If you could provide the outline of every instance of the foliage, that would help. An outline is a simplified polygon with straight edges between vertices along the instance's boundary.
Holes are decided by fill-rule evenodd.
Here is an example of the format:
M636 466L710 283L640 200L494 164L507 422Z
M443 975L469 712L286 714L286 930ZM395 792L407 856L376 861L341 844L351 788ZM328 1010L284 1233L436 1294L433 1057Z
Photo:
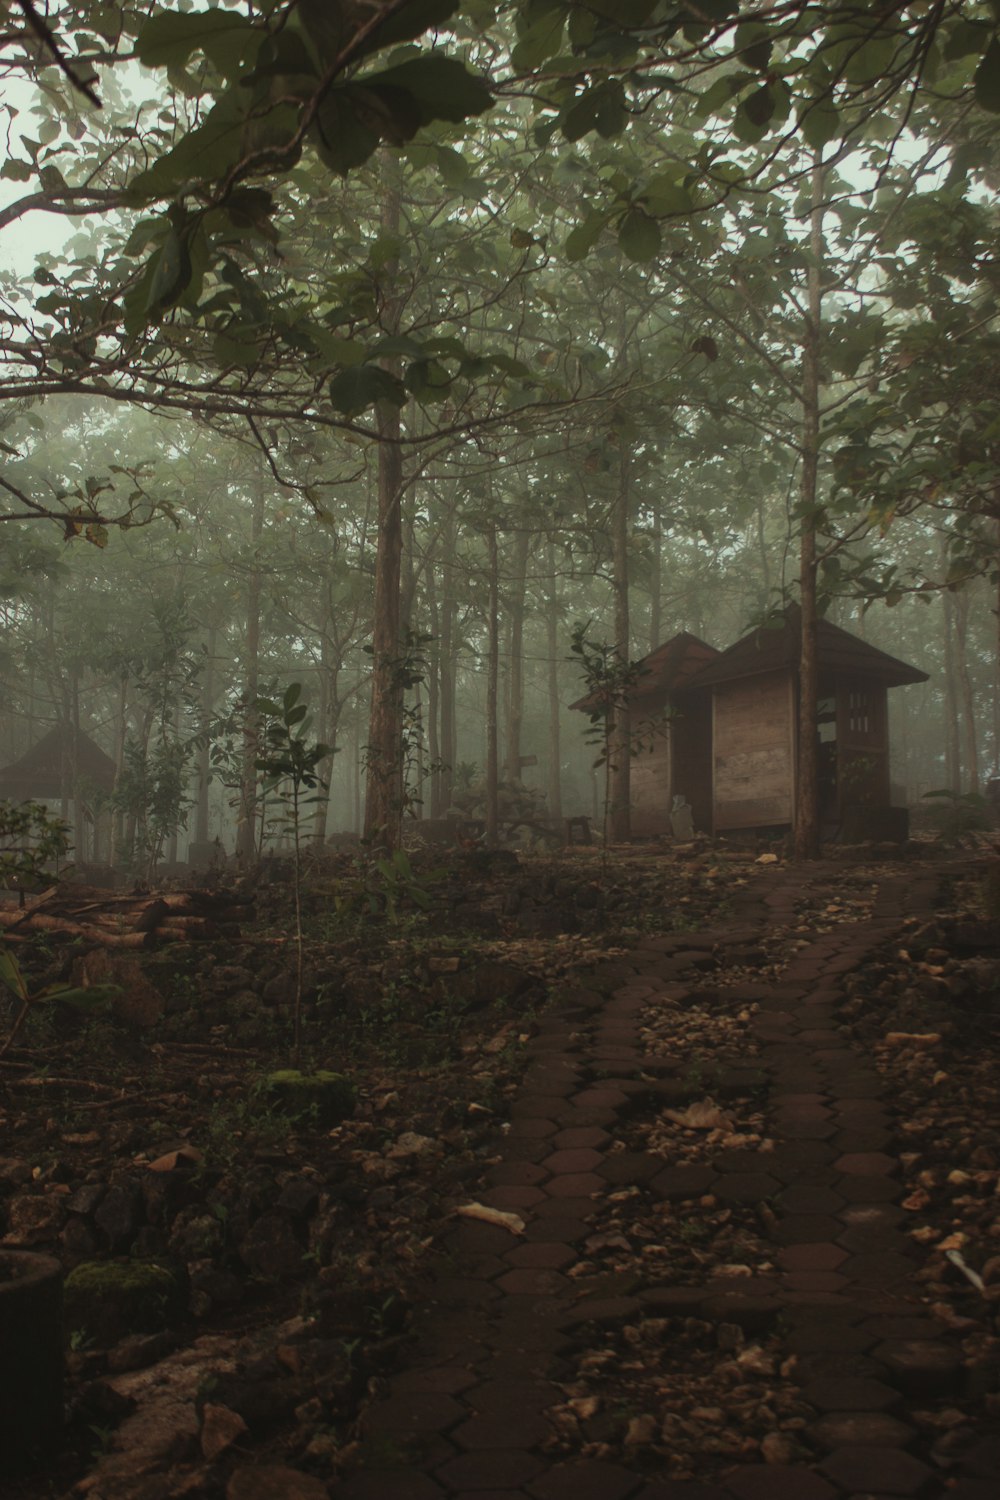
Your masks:
M113 985L96 985L85 987L53 985L32 993L15 954L5 945L0 943L0 988L6 989L16 1000L18 1007L7 1035L0 1047L0 1058L5 1054L21 1031L33 1008L38 1005L63 1004L86 1014L106 1009L114 997L120 993L120 987Z
M265 721L257 767L262 777L260 796L275 795L284 808L283 826L291 835L293 851L293 887L295 918L296 976L293 1023L293 1055L297 1066L301 1057L303 957L302 894L302 816L304 808L318 799L317 788L323 785L317 767L332 754L330 747L320 742L310 742L306 737L310 724L307 705L302 702L302 684L293 681L286 689L280 701L259 699L256 706Z
M50 813L43 804L29 801L20 803L0 801L0 885L19 887L23 906L25 890L47 882L60 871L60 863L71 847L69 827L63 820Z
M947 842L960 842L965 834L987 831L993 827L992 809L986 798L975 792L958 793L949 789L938 789L924 794L924 800L929 801L933 822L943 840Z

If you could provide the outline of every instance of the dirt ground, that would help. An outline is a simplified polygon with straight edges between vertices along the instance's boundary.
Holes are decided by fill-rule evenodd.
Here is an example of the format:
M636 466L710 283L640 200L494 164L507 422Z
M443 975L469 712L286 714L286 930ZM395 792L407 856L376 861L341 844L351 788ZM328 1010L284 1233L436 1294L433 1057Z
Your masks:
M407 1353L409 1308L440 1264L442 1232L511 1142L509 1113L530 1041L549 1003L595 964L656 933L691 932L724 918L737 891L771 876L781 854L702 843L546 853L474 850L424 851L386 877L342 853L311 865L306 876L299 1072L343 1074L351 1088L329 1114L317 1095L290 1103L272 1076L292 1067L297 965L288 867L275 863L231 893L240 922L122 952L55 931L11 944L32 995L55 985L117 985L119 991L93 1011L40 997L0 1060L0 1247L53 1253L66 1271L67 1424L53 1451L8 1483L15 1500L60 1496L212 1497L226 1495L235 1460L280 1462L325 1482L357 1463L359 1415ZM805 937L866 916L883 872L908 860L942 867L942 909L855 977L843 1020L891 1083L909 1137L907 1209L937 1317L970 1322L969 1362L980 1360L970 1302L1000 1303L1000 892L998 855L982 836L950 848L928 839L899 850L836 851L789 919L719 972L710 957L690 1003L651 1009L643 1027L650 1057L667 1050L709 1100L722 1065L753 1060L743 986L773 979ZM792 1444L802 1412L793 1379L764 1362L739 1385L738 1411L695 1327L675 1340L669 1372L611 1329L578 1351L558 1436L561 1452L609 1458L663 1438L641 1422L658 1405L656 1382L687 1383L689 1415L670 1436L691 1477L709 1477L730 1453L717 1431L728 1425L751 1435L780 1423ZM714 1204L682 1220L652 1217L626 1183L605 1203L576 1276L617 1290L662 1264L673 1286L752 1259L767 1228L755 1208ZM636 1116L623 1148L697 1166L707 1135L662 1111ZM719 1101L728 1148L753 1147L767 1128L753 1087ZM927 1443L945 1455L998 1400L983 1388L971 1407L931 1415ZM145 1302L120 1289L96 1293L86 1273L94 1263L165 1270ZM21 1008L9 991L0 1001L1 1045Z

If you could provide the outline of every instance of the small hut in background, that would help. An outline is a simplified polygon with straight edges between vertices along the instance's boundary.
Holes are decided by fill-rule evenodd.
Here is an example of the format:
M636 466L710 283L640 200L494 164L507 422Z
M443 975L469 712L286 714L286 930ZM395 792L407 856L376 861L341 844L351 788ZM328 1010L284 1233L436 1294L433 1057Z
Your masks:
M773 626L760 627L717 656L698 675L689 690L710 696L712 717L713 832L794 826L798 732L798 670L801 636L801 610L791 605ZM827 837L837 834L847 840L906 837L906 811L891 808L887 689L927 681L927 673L891 656L822 618L818 623L819 698L816 730L819 743L820 819Z
M93 801L96 792L110 795L115 783L114 761L84 732L67 725L58 725L46 733L28 752L0 771L0 799L15 802L31 801L59 805L53 809L68 822L73 831L75 859L79 863L96 858L97 826Z
M688 632L680 632L640 661L640 675L628 698L632 732L641 747L631 757L631 829L633 836L648 837L671 832L671 813L675 798L683 798L691 807L695 829L710 831L712 815L711 749L711 696L687 692L688 683L719 655L716 649ZM590 694L573 703L570 708L591 713L600 706L598 694Z

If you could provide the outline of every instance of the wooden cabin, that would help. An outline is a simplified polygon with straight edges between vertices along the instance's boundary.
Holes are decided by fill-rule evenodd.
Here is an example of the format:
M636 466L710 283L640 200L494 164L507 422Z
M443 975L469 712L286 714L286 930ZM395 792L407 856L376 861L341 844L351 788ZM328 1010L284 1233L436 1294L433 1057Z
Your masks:
M689 694L705 694L711 701L712 814L710 827L715 832L794 826L798 744L798 672L802 612L792 605L774 625L758 628L709 662L689 686ZM891 656L822 618L818 623L819 698L817 720L821 822L827 836L838 834L846 839L905 836L905 814L891 809L887 696L888 688L927 681L927 673Z
M715 649L688 632L681 632L641 660L639 678L628 698L632 733L639 745L631 759L631 832L638 838L671 833L671 813L675 797L681 797L691 806L695 829L710 831L712 815L711 754L711 694L687 692L687 683L719 655ZM593 713L599 702L593 693L573 703L570 708Z
M60 725L49 730L29 751L0 771L0 799L19 802L59 803L59 814L73 824L77 863L94 855L95 851L89 847L96 839L96 823L90 803L95 791L109 795L115 786L115 766L113 760L83 731Z

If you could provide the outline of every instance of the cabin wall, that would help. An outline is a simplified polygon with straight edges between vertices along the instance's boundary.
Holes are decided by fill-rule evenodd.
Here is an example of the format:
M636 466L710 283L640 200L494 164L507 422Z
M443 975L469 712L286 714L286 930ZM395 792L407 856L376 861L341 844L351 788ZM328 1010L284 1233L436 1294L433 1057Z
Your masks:
M713 692L713 825L715 832L793 823L795 782L795 722L792 674L782 670L719 685Z
M695 831L711 833L713 816L712 773L712 695L703 689L700 693L678 694L675 705L676 715L671 721L671 734L673 757L671 794L684 796L691 806Z
M652 748L644 749L633 755L630 768L631 830L634 836L651 837L670 832L670 813L672 804L671 783L671 744L669 731L664 729L656 734Z

